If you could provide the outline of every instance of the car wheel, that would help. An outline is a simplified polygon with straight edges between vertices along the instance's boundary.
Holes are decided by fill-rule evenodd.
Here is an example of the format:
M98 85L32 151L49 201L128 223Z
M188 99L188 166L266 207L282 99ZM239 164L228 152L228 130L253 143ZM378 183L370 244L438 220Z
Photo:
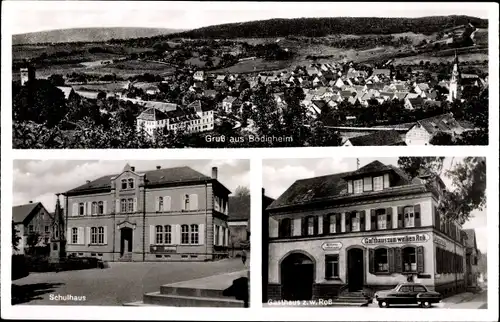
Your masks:
M389 307L389 303L387 301L383 300L382 301L378 301L378 304L380 308L385 308Z
M423 301L422 303L422 307L426 308L430 308L431 307L431 303L428 301Z

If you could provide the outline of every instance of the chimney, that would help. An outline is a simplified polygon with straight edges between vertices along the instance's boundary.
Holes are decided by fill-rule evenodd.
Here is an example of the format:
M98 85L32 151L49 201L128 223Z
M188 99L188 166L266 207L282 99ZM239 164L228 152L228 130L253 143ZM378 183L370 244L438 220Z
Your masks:
M34 202L30 200L29 203L32 204Z
M134 172L135 172L135 166L131 166L131 171Z
M265 188L262 188L262 195L266 194L265 193Z
M161 169L161 167L162 166L158 165L156 167L157 170Z
M86 180L86 183L89 184L90 182L90 180Z
M212 167L212 179L217 179L218 175L218 168L216 167Z

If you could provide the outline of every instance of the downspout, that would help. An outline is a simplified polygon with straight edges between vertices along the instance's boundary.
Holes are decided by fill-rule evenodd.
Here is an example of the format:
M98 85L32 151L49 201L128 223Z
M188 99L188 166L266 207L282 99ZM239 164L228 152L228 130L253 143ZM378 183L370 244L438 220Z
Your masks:
M205 246L205 256L209 257L208 256L208 245L207 241L208 233L208 187L207 180L205 180L205 195L206 193L205 199L206 203L205 208L205 242L204 240Z
M146 255L145 252L145 226L146 208L146 183L147 179L145 177L144 181L143 192L143 234L142 238L143 248L143 263L145 260Z
M68 204L68 198L66 194L64 194L65 198L65 213L66 211L65 218L65 222L63 226L64 228L62 233L65 234L62 236L65 236L64 239L65 242L64 243L65 248L64 257L67 257L67 251L68 238L70 238L70 236L66 236L67 231L68 229L68 211L69 213Z

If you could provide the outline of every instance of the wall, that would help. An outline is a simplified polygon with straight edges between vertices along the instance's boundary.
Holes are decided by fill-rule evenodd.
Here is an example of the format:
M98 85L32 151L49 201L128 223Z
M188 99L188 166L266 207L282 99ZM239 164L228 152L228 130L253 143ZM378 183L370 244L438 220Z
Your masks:
M407 132L405 141L407 145L428 145L430 140L431 140L431 135L421 126L417 124Z

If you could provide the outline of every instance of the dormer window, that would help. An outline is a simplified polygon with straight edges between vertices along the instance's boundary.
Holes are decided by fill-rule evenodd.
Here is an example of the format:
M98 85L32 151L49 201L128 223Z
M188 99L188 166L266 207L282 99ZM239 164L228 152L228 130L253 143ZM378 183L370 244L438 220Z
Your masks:
M383 180L383 176L378 176L373 178L373 189L374 191L378 191L383 190L384 183Z
M122 179L121 182L121 189L127 189L127 181L126 179Z
M354 180L354 193L357 194L362 193L363 191L363 179L357 179L359 180Z

